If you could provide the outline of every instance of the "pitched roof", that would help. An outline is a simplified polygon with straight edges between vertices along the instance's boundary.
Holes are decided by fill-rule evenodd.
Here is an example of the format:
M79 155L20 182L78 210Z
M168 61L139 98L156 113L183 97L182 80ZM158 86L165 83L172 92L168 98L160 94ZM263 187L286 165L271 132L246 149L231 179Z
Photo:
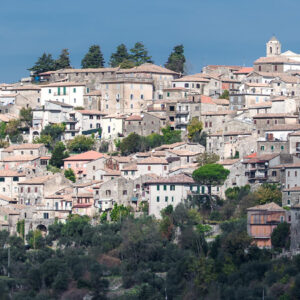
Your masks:
M64 107L73 107L73 106L66 103L65 103L58 101L50 100L45 101L51 103Z
M249 105L249 109L255 109L261 107L263 108L268 107L272 107L272 102L265 101L265 102L254 104L253 105Z
M271 126L266 129L263 130L265 131L289 131L300 130L300 124L278 124ZM293 135L293 133L290 133L290 135Z
M93 90L95 91L91 91L88 93L84 94L84 96L101 96L102 94L103 93L99 90Z
M20 150L35 149L39 149L39 148L44 146L44 144L39 144L23 143L25 144L12 145L8 147L4 150L2 151L7 152L12 152L14 150Z
M75 110L75 112L78 112L84 115L106 115L106 113L96 110Z
M20 182L19 181L19 185L21 185L42 184L46 183L50 179L54 177L53 175L48 175L46 176L36 177Z
M106 168L103 170L107 173L104 174L104 176L121 176L121 171L117 170L114 170Z
M262 114L258 114L254 116L252 117L254 118L298 118L298 116L285 113L260 113Z
M32 161L40 158L38 157L40 156L26 155L20 155L16 156L9 156L2 159L2 161L7 162L14 162L18 161L22 162L27 161Z
M203 95L202 94L200 99L201 103L208 104L217 104L211 97Z
M40 90L41 88L41 86L35 85L22 85L18 86L13 86L7 89L10 90L21 90L19 91L26 90Z
M0 177L25 177L25 173L16 171L14 170L0 170Z
M55 87L62 87L79 86L85 86L86 84L87 83L73 82L54 82L49 84L43 85L41 85L42 88Z
M248 210L256 210L273 211L280 211L284 212L285 210L281 207L275 203L274 202L270 202L272 203L269 203L262 205L255 206L247 209Z
M137 162L137 164L168 164L167 160L165 158L153 157L150 157L143 159Z
M218 105L229 105L229 100L225 99L212 99L213 102Z
M218 164L225 165L232 165L241 160L239 159L224 159L226 160L219 161Z
M137 167L136 163L134 163L130 164L124 165L121 171L137 171Z
M204 116L217 115L215 116L222 115L231 115L236 114L236 111L234 110L221 110L223 111L219 111L203 112L202 115Z
M281 154L278 153L275 153L271 154L266 154L258 156L253 157L248 160L243 161L243 163L261 163L269 161L274 158L278 156L279 155Z
M244 67L239 70L233 73L236 74L247 74L253 72L254 68L252 67Z
M160 183L169 184L193 184L195 183L192 177L189 176L185 174L180 174L176 175L167 177L157 177L156 179L146 182L146 184L156 184Z
M267 63L285 63L296 64L300 64L300 62L286 57L284 56L272 56L270 57L261 57L254 62L254 64Z
M181 150L169 150L169 152L179 156L195 156L200 154L200 152L195 152L183 149Z
M129 121L142 121L143 119L143 117L138 115L132 115L128 117L124 120Z
M85 160L90 161L98 159L105 156L103 153L100 153L92 150L80 154L74 155L71 156L63 160L66 161L78 161Z
M82 69L62 69L55 72L58 73L64 74L70 73L99 73L110 72L114 72L118 70L120 68L84 68Z
M259 83L249 82L245 82L245 86L246 85L250 87L271 87L271 85L267 83Z
M121 69L116 72L119 73L152 73L165 74L169 74L178 75L179 73L173 71L168 69L161 66L156 65L151 63L144 63L142 65L128 69Z

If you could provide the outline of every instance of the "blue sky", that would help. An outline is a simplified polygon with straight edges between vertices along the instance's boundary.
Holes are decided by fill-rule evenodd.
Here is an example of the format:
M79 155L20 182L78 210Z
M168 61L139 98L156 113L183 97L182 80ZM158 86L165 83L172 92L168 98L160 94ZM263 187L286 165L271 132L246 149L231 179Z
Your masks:
M300 1L296 0L185 0L112 0L108 1L102 0L10 0L1 2L0 19L0 82L10 82L17 81L28 74L27 68L31 67L37 59L44 52L50 53L56 58L64 47L69 49L73 67L79 67L82 58L91 44L99 44L107 63L111 53L115 51L117 45L124 42L130 50L136 41L143 41L156 64L163 65L173 47L178 44L184 44L188 67L191 73L200 72L203 65L212 64L251 65L256 58L265 54L265 43L274 33L281 42L283 50L290 50L300 52L300 36L297 31L300 27Z

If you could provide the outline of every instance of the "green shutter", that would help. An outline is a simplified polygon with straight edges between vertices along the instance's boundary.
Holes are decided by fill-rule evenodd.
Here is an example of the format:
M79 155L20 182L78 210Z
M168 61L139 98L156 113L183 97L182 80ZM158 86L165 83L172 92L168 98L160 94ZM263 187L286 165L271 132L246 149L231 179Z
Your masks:
M60 87L58 87L58 95L60 95Z
M63 94L66 95L66 87L63 87Z

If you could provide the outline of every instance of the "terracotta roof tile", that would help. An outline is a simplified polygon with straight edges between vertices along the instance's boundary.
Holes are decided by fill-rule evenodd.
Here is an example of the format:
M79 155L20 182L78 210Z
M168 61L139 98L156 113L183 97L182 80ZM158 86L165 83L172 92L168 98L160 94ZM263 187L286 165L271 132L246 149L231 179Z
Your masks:
M127 69L121 69L116 72L118 73L151 73L166 74L177 75L180 73L175 72L164 67L149 63L145 63L141 65L133 68Z
M76 110L72 112L78 112L84 115L107 115L106 113L96 110Z
M254 116L252 117L254 118L298 118L298 116L290 114L284 113L260 113L262 114L258 114Z
M63 160L66 161L78 161L85 160L90 161L95 160L106 156L102 153L101 153L94 151L91 150L80 154L74 155L71 156Z
M236 74L247 74L253 72L254 68L252 67L244 67L239 70L233 73Z
M39 86L43 88L54 87L62 87L79 86L86 86L86 83L74 82L55 82L45 85L44 85Z
M48 175L48 176L35 177L18 183L20 184L18 185L22 185L39 184L43 184L45 183L55 176L51 175Z
M270 202L272 203L269 203L262 205L255 206L247 209L248 210L259 210L276 211L285 211L284 209L275 203L274 202Z
M177 184L193 184L195 183L193 179L189 176L184 174L180 174L176 175L167 177L158 177L157 179L146 182L146 184L155 184L160 183Z
M0 170L0 177L25 177L25 173L12 170Z
M129 121L142 121L143 119L143 117L138 115L132 115L128 117L124 120Z
M3 160L1 161L8 162L14 162L18 161L22 162L27 161L31 161L36 160L40 158L39 156L27 155L19 155L17 156L10 156L3 158Z
M168 164L167 160L164 158L153 157L150 157L146 158L137 162L137 164Z

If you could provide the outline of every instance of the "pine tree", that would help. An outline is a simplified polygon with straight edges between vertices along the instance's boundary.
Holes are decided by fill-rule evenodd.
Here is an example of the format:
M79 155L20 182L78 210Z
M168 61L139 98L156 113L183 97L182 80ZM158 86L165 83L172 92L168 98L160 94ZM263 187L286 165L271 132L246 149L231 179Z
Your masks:
M59 57L55 62L55 68L56 70L68 68L72 67L70 65L70 63L69 53L68 49L63 49Z
M29 69L29 70L34 72L37 74L48 71L52 71L55 69L54 62L54 61L51 54L42 53L44 54L40 57L38 59L34 66Z
M184 54L184 46L182 45L178 45L176 46L175 46L172 52L169 56L167 63L166 62L165 67L176 72L180 73L184 73L184 65L186 61Z
M132 49L130 49L131 54L131 58L134 62L136 66L138 66L144 63L153 63L151 56L149 56L148 52L143 43L139 42L137 42Z
M127 45L121 44L117 47L117 49L115 53L112 53L110 60L110 66L113 67L118 67L120 64L129 59L129 55L126 46Z
M89 49L88 53L85 56L82 60L81 64L82 66L82 68L99 68L104 67L104 64L105 62L99 45L92 45Z

